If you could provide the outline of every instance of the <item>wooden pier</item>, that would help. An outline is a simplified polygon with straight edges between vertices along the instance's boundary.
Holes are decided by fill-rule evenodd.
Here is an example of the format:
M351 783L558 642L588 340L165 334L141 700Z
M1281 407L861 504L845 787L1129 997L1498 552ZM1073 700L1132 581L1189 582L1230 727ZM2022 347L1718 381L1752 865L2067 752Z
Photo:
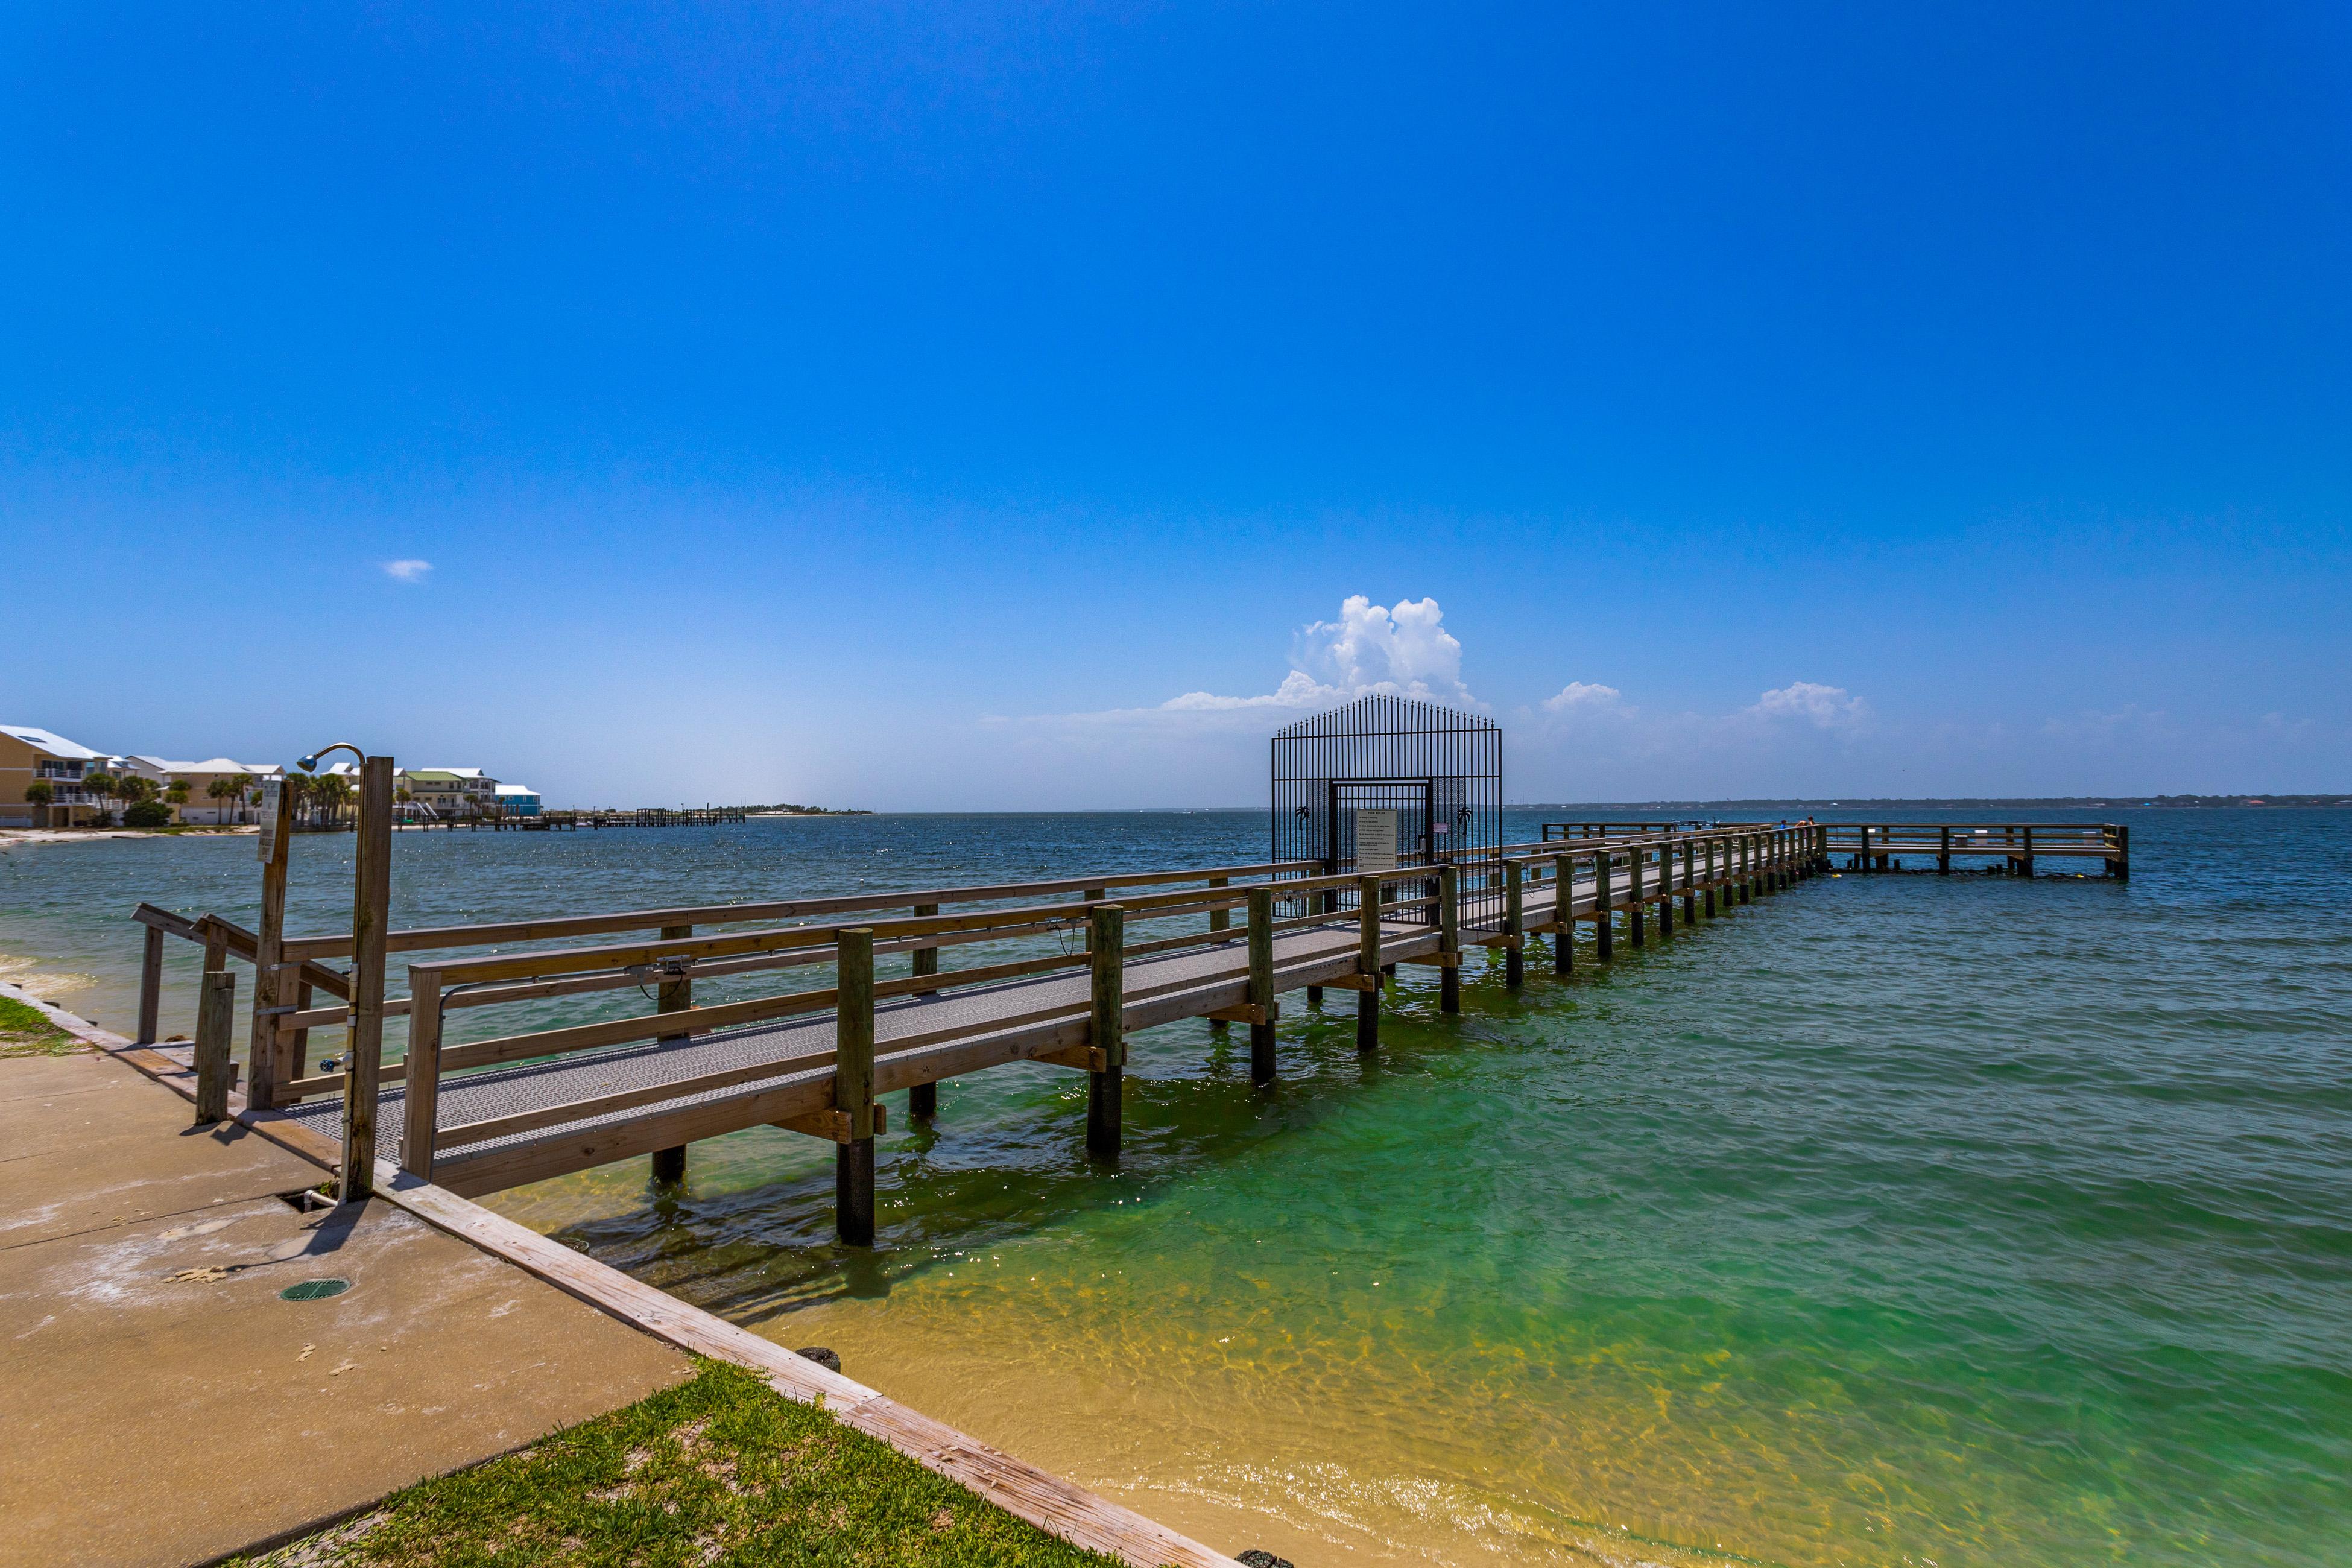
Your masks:
M1459 1009L1456 973L1471 948L1500 951L1509 984L1521 984L1531 939L1547 937L1557 973L1570 970L1581 924L1600 962L1828 870L1839 846L1875 857L1940 852L1943 842L1898 826L1738 826L1504 846L1474 858L1360 872L1294 860L766 903L644 910L389 931L385 952L407 955L408 995L386 998L381 1014L409 1019L407 1055L389 1062L309 1061L309 1031L350 1025L352 936L247 932L210 914L192 922L142 907L151 949L142 1032L152 1037L162 942L173 935L207 943L215 972L230 957L269 957L251 1019L254 1051L245 1097L324 1133L362 1131L376 1153L417 1177L470 1196L641 1155L674 1178L691 1142L759 1125L779 1126L836 1144L838 1229L846 1241L872 1240L874 1138L888 1124L881 1096L908 1090L908 1114L931 1116L940 1080L1024 1060L1088 1074L1087 1149L1116 1156L1129 1036L1187 1017L1250 1028L1253 1078L1269 1082L1279 1069L1276 1025L1287 996L1353 991L1360 1049L1377 1050L1382 993L1399 964L1437 968L1443 1008ZM451 1024L486 1007L630 989L653 997L652 1012L599 1022L456 1038ZM811 971L817 984L698 1005L695 982L758 972ZM2119 830L2080 827L2056 847L2040 825L2030 830L2035 854L2118 854ZM1953 828L1953 855L2022 853L2028 828ZM215 1000L193 1055L226 1085L228 1006ZM991 944L984 962L951 968L943 960L973 944ZM346 1090L372 1078L378 1090L362 1106Z
M1949 874L1955 858L2000 860L1991 870L2032 877L2038 858L2099 859L2104 876L2120 879L2129 877L2129 828L2109 824L2036 824L1989 825L1933 824L1832 825L1828 829L1827 852L1833 861L1843 856L1846 869L1868 872L1900 870L1906 860L1933 859L1937 872Z
M1481 716L1379 695L1289 725L1274 735L1271 860L757 903L633 910L410 930L389 929L392 758L363 758L358 881L349 931L300 937L283 929L291 795L263 812L261 920L251 932L210 913L191 921L145 905L140 1043L153 1040L166 940L201 942L206 959L192 1066L202 1108L227 1101L237 956L254 968L244 1101L341 1141L346 1197L367 1193L379 1158L416 1180L471 1196L643 1155L662 1182L682 1177L691 1143L758 1126L780 1127L835 1144L837 1231L853 1245L874 1239L874 1139L887 1127L882 1095L906 1090L905 1115L929 1120L940 1080L1024 1061L1087 1074L1087 1150L1118 1156L1129 1036L1191 1017L1249 1028L1253 1080L1275 1079L1283 999L1352 991L1358 1048L1378 1050L1382 994L1401 964L1434 967L1442 1010L1459 1011L1459 971L1470 949L1499 952L1507 985L1523 984L1530 940L1548 936L1555 973L1570 973L1585 925L1598 963L1831 869L1842 849L1855 868L1888 870L1909 858L1991 857L2028 876L2039 856L2100 858L2111 877L2128 875L2128 837L2116 826L1546 822L1537 843L1502 843L1500 730ZM631 990L652 1005L635 1016L537 1028L473 1023L477 1011ZM697 1002L697 983L814 971L771 993ZM346 1030L340 1058L312 1060L312 1030ZM385 1020L407 1024L405 1056L382 1059ZM385 979L405 954L406 995L387 995Z

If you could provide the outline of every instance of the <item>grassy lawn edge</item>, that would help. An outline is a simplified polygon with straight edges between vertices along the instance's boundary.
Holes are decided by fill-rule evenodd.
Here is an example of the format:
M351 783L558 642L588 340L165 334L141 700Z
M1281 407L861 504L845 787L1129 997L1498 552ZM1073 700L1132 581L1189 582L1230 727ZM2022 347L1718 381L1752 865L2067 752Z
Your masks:
M844 1426L821 1407L786 1400L754 1372L698 1357L693 1378L628 1406L550 1436L520 1452L405 1488L356 1518L268 1553L228 1560L241 1568L316 1568L346 1564L457 1565L528 1563L669 1564L979 1565L1108 1568L1119 1560L1067 1544L1021 1521L881 1442Z
M40 1056L62 1056L93 1048L79 1037L51 1023L40 1010L9 997L0 996L0 1059Z

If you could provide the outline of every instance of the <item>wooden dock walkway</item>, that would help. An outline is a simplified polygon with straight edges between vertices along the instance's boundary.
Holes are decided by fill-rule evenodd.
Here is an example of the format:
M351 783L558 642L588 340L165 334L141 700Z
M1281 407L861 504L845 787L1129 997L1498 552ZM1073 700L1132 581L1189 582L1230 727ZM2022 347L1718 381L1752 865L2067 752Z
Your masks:
M1468 948L1498 949L1517 985L1530 938L1550 934L1555 968L1565 973L1578 949L1561 929L1589 925L1597 959L1831 868L1840 850L1863 867L1906 856L1994 855L2031 875L2034 856L2101 856L2112 876L2128 874L2128 840L2117 827L1765 825L1660 828L1645 824L1546 825L1546 838L1449 862L1334 873L1305 861L1191 868L770 903L674 909L391 931L385 951L408 955L409 996L387 998L382 1015L409 1018L409 1052L392 1062L310 1061L310 1031L352 1023L351 937L272 934L248 932L213 915L192 921L142 905L149 940L141 1033L152 1039L163 942L174 935L206 944L210 1008L189 1056L216 1100L229 1090L230 956L257 965L246 1097L454 1192L472 1196L645 1154L659 1177L681 1176L688 1144L758 1125L780 1125L839 1145L841 1234L871 1239L873 1138L887 1122L879 1095L907 1090L907 1115L932 1117L940 1080L1025 1060L1089 1074L1088 1149L1115 1155L1128 1036L1188 1017L1250 1027L1253 1078L1273 1079L1282 997L1353 990L1360 1047L1377 1049L1381 990L1400 964L1436 967L1443 1008L1458 1009L1458 969ZM458 1039L451 1025L471 1010L631 989L654 996L653 1013ZM695 981L809 967L830 971L831 984L697 1005ZM987 962L946 969L942 956L977 943ZM899 953L907 972L879 976L876 963ZM376 1092L348 1093L356 1066Z
M408 955L409 996L386 998L382 1015L409 1018L409 1053L396 1060L310 1062L310 1031L352 1023L351 936L290 936L245 931L213 915L191 921L142 905L149 942L141 1033L152 1038L163 942L173 935L205 943L213 1005L190 1056L218 1098L228 1091L230 956L257 965L247 1097L454 1192L475 1195L644 1154L675 1178L692 1142L770 1124L836 1142L840 1152L839 1219L845 1238L871 1239L872 1141L888 1115L877 1097L907 1090L907 1114L931 1117L940 1080L1024 1060L1089 1074L1088 1149L1115 1155L1128 1035L1184 1018L1249 1026L1254 1079L1273 1079L1283 996L1355 991L1360 1047L1377 1048L1381 989L1399 964L1436 967L1443 1008L1458 1008L1458 969L1467 948L1501 950L1510 984L1519 984L1529 939L1587 924L1597 959L1828 869L1841 848L1864 865L1908 854L2002 855L2030 872L2032 855L2103 855L2112 875L2128 871L2120 828L2009 826L1942 830L1888 826L1547 824L1545 841L1360 873L1297 860L769 903L634 911L389 932L384 950ZM650 1015L460 1039L450 1026L470 1010L630 988L656 998ZM695 981L812 966L831 972L829 985L696 1005ZM942 956L976 943L988 962L943 969ZM1578 943L1553 940L1554 967L1565 973ZM877 960L906 954L905 973L878 976ZM349 1094L355 1067L377 1091Z

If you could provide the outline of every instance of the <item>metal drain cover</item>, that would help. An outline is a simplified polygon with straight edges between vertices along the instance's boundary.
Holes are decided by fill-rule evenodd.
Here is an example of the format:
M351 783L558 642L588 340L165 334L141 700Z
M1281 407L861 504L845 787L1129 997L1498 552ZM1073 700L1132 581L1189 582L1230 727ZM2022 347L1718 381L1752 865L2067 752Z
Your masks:
M319 1279L300 1281L279 1291L280 1300L300 1301L321 1300L338 1296L350 1289L351 1281L341 1279Z

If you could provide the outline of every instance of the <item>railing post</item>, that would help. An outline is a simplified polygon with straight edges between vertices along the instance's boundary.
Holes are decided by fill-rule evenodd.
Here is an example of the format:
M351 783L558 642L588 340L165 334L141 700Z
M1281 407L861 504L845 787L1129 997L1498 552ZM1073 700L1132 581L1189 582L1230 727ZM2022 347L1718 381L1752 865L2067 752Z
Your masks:
M650 1159L650 1178L657 1184L675 1184L686 1179L688 1150L682 1145L653 1151ZM693 979L682 976L660 981L656 987L656 1013L663 1015L690 1012L693 1008ZM670 925L658 928L661 941L682 941L692 937L695 928L690 925ZM691 1036L682 1034L659 1037L657 1046L685 1043Z
M1449 862L1440 867L1438 882L1441 974L1441 1012L1460 1013L1460 992L1459 874L1455 866Z
M1683 916L1685 926L1695 924L1697 917L1696 868L1696 842L1686 837L1681 842L1682 860Z
M393 804L393 758L367 755L361 765L361 795L355 847L356 868L347 1048L345 1053L344 1138L338 1200L347 1205L373 1194L389 911Z
M230 1081L234 1070L231 1059L231 1036L234 1028L236 974L224 969L202 973L193 1059L196 1079L195 1119L200 1123L217 1122L227 1119ZM161 934L159 928L150 928L152 934Z
M938 1086L936 1080L911 1085L908 1091L908 1114L913 1119L929 1120L937 1117ZM917 976L937 975L940 969L940 954L936 945L918 949L912 955L911 973ZM912 912L919 919L937 917L940 908L936 903L913 906Z
M2029 878L2034 876L2033 830L2032 825L2024 825L2022 830L2022 847L2021 874Z
M1230 930L1229 912L1222 904L1211 909L1208 917L1208 927L1212 934ZM1222 1037L1227 1033L1229 1026L1225 1020L1212 1018L1209 1025L1212 1034ZM1207 878L1207 885L1213 893L1226 887L1229 881L1223 877Z
M1604 848L1594 853L1596 889L1595 905L1597 956L1604 962L1612 958L1614 935L1614 897L1612 884L1613 851Z
M2118 879L2128 879L2130 873L2129 828L2127 824L2115 825L2115 837L2116 854L2107 862L2109 874Z
M1950 870L1951 846L1951 831L1948 824L1939 828L1938 875L1948 875Z
M1089 1043L1098 1054L1089 1076L1087 1149L1097 1157L1117 1157L1120 1142L1125 1047L1123 989L1124 949L1124 911L1120 906L1106 904L1093 910L1090 919L1092 1002Z
M1555 885L1555 974L1567 977L1572 971L1573 947L1573 870L1570 857L1563 854L1552 857Z
M1706 861L1704 876L1703 903L1705 914L1711 920L1717 915L1717 884L1719 879L1717 862L1718 837L1711 834L1706 840Z
M408 972L410 997L409 1037L404 1076L404 1133L399 1163L404 1172L428 1183L433 1179L437 1133L437 1095L443 1017L441 976L438 969L411 965Z
M1357 991L1357 1042L1360 1052L1369 1052L1378 1048L1379 988L1381 979L1380 904L1381 879L1375 874L1358 878L1359 914L1359 945L1358 966L1360 988Z
M1674 863L1674 845L1670 839L1658 844L1658 878L1657 891L1661 895L1657 907L1659 930L1662 939L1672 940L1675 921L1675 879Z
M1505 863L1505 898L1504 933L1507 942L1506 949L1506 985L1517 989L1524 983L1524 873L1522 861L1513 859Z
M134 1043L142 1046L154 1044L158 1034L163 967L165 933L160 926L149 925L143 928L138 1019Z
M835 1107L845 1121L836 1148L836 1235L845 1245L871 1247L876 1230L874 1077L876 1024L873 933L870 928L851 928L836 931L836 1028Z
M1261 1084L1271 1082L1276 1075L1275 1016L1276 1007L1273 921L1273 891L1265 886L1249 889L1247 896L1249 1002L1259 1011L1258 1019L1250 1025L1252 1082Z
M1757 836L1753 832L1741 835L1738 840L1739 863L1738 882L1738 902L1745 904L1752 902L1756 888Z

